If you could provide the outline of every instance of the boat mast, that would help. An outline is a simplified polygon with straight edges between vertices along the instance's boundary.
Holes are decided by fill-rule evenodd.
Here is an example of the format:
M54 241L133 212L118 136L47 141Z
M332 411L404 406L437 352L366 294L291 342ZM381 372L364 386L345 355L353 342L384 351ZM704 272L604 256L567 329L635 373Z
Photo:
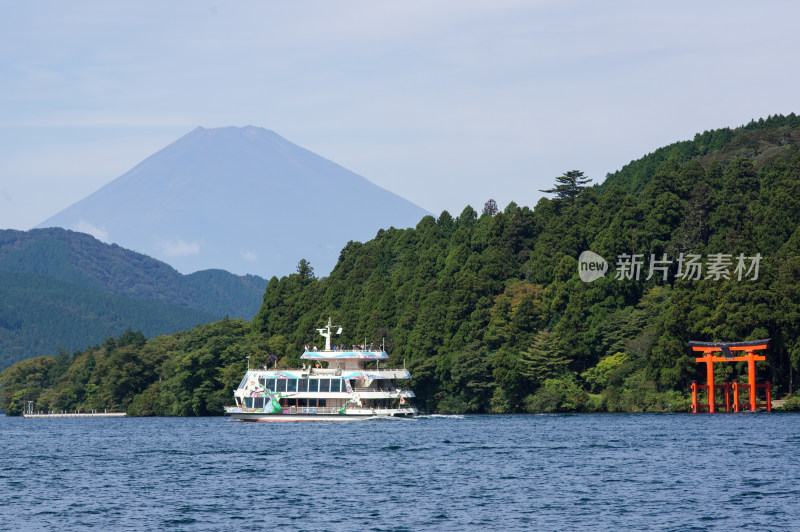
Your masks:
M326 340L324 351L331 351L331 339L332 331L331 333L332 322L330 316L327 323L326 328L320 329L316 329ZM342 333L342 327L338 325L337 335Z

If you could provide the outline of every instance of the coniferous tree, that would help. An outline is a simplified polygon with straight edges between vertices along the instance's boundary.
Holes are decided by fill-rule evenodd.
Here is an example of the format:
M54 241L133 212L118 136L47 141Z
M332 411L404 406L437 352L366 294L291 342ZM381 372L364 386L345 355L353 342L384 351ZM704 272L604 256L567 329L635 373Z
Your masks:
M556 185L552 188L539 191L550 194L556 194L557 199L561 202L567 205L571 205L586 187L586 184L592 181L590 178L585 177L583 171L573 170L567 172L563 175L556 178Z
M302 284L306 284L311 281L314 277L314 270L310 263L306 259L302 259L298 262L296 270L299 275Z
M537 387L547 379L560 377L568 370L569 360L557 344L557 339L552 331L542 330L535 335L529 348L522 353L521 363L522 367L521 373L526 380Z

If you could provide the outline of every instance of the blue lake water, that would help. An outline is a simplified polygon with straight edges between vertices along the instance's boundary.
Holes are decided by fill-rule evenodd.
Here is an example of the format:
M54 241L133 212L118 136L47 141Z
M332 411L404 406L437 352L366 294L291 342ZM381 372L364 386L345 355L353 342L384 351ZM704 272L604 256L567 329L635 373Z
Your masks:
M674 415L422 416L416 419L334 423L240 423L225 418L69 419L28 420L0 417L0 529L7 530L272 530L542 530L705 529L800 530L800 414Z

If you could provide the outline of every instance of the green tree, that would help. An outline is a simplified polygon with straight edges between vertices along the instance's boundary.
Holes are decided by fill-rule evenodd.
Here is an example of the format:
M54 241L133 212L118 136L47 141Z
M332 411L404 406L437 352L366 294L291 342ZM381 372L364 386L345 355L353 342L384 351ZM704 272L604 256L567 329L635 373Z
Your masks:
M485 204L482 211L484 215L485 214L492 217L499 211L498 205L494 199L489 199Z
M559 346L558 339L552 331L542 330L535 335L531 345L522 354L521 361L521 374L528 383L531 389L537 389L545 380L558 377L565 373L569 365L569 359Z
M572 205L586 187L586 184L592 181L590 178L585 177L583 171L573 170L567 172L561 176L556 177L556 185L552 188L540 191L549 194L555 194L557 199L565 205Z
M301 284L305 285L315 278L313 268L307 260L303 258L298 262L297 267L297 273L299 276Z

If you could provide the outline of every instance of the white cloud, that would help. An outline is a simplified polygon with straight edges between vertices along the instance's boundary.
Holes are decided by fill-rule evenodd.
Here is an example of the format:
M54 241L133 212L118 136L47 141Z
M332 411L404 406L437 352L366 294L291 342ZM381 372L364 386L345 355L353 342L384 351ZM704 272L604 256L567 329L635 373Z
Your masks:
M186 242L180 239L174 240L160 240L157 244L158 251L164 255L172 258L189 256L199 254L200 250L200 243L196 241L192 242Z
M77 232L86 233L105 243L110 243L108 236L108 231L103 228L98 227L87 221L82 220L73 225L72 229Z
M257 255L254 251L250 250L246 250L241 253L242 257L249 261L256 261L257 259Z

